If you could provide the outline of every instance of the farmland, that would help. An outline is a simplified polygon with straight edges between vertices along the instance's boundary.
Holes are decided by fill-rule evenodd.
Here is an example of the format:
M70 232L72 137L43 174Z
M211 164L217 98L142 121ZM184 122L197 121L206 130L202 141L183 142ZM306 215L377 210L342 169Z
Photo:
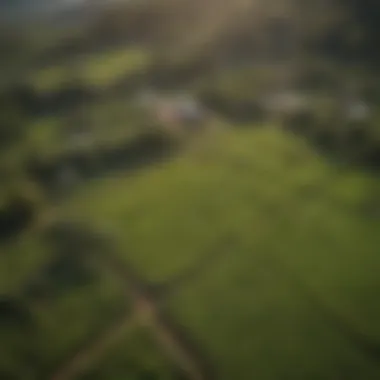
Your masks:
M263 2L230 2L224 11L213 16L215 2L206 7L196 0L183 0L179 6L167 0L157 0L148 4L137 2L80 8L60 23L53 18L35 32L33 23L0 39L0 53L3 69L0 84L0 380L181 380L380 379L380 307L377 300L380 289L380 184L379 95L376 65L368 65L367 45L363 44L362 62L346 59L360 37L369 42L367 24L358 16L350 41L339 42L340 35L334 37L334 27L345 29L337 9L331 9L329 20L321 22L312 2L292 13L293 2L285 1L283 9ZM334 41L335 58L325 39ZM231 14L241 15L237 23Z
M116 48L109 51L95 53L84 56L73 57L69 61L34 70L30 74L30 83L38 92L47 93L59 89L59 87L71 81L79 81L84 85L91 87L98 88L115 84L120 79L143 71L149 63L149 53L141 49L130 49Z
M64 215L87 224L100 231L111 231L120 248L120 256L129 262L150 282L165 284L168 290L165 306L200 344L204 346L224 378L229 378L240 371L240 379L255 376L265 379L274 379L287 373L296 378L336 378L350 371L366 374L366 378L377 378L378 371L373 359L349 334L362 334L371 341L380 338L377 323L380 311L376 306L376 289L379 285L374 267L378 265L378 221L368 213L368 203L378 182L370 177L351 170L337 168L309 150L301 141L284 135L280 132L259 129L253 131L227 132L161 168L153 169L135 179L117 178L91 185L91 195L83 187L83 197L78 193L64 205ZM213 258L204 260L213 251Z
M379 236L378 178L368 171L339 162L317 151L303 138L284 131L277 124L252 122L244 124L220 119L220 129L205 125L203 131L183 144L180 150L163 162L152 162L140 167L115 170L106 156L126 142L133 148L134 141L148 131L149 119L128 99L117 98L104 102L85 105L73 118L59 115L36 117L22 142L7 152L16 169L31 152L44 164L80 153L97 160L103 168L99 175L82 178L80 186L57 199L42 199L41 220L2 247L1 262L2 315L12 314L17 322L7 333L1 369L5 375L22 379L117 378L121 376L178 379L183 374L189 378L228 379L257 377L270 380L286 376L294 378L345 378L352 373L363 374L369 379L379 377L376 348L380 332L377 322L380 310L376 305L376 295L380 284L377 276ZM92 140L84 147L71 148L70 126L81 121ZM19 334L21 328L32 334L27 345ZM135 159L128 153L115 156L118 161Z

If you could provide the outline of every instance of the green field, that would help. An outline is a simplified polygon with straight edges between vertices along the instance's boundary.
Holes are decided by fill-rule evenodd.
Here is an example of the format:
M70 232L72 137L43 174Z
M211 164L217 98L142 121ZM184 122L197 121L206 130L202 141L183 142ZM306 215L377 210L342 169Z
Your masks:
M118 49L72 58L71 62L59 64L36 70L30 74L30 82L37 91L43 93L47 93L58 89L63 85L73 80L78 81L85 85L92 87L99 88L112 85L124 77L135 74L144 70L150 62L149 54L141 49L133 49L128 48L124 49Z
M380 110L378 39L374 38L380 13L377 5L356 1L308 2L225 1L219 11L211 1L155 1L151 4L139 1L49 5L39 18L30 4L19 21L5 17L0 38L0 156L0 380L380 380ZM22 9L23 5L1 5L0 9Z
M72 127L83 125L88 137L86 144L90 150L95 150L101 147L112 146L121 142L130 140L143 131L146 126L146 118L139 108L121 99L102 103L99 105L90 105L85 107L74 116L70 115L42 117L36 119L31 122L29 126L28 131L21 146L17 147L11 154L17 158L17 153L21 153L29 152L45 159L69 152L76 149L74 142L76 134Z
M222 132L195 144L181 157L162 167L154 168L133 179L120 177L91 183L62 205L62 215L91 226L95 230L110 234L117 243L122 258L132 263L147 280L174 286L166 301L166 307L207 352L222 378L260 379L297 378L329 379L346 378L355 373L354 378L378 378L380 371L362 343L352 336L364 336L363 340L380 340L379 318L380 312L376 299L380 284L377 273L379 266L379 204L375 195L379 187L378 179L351 169L335 166L311 151L304 142L275 130L260 129ZM212 260L201 260L208 255L214 255Z
M122 261L117 266L135 269L143 283L157 285L163 296L155 301L186 333L214 368L218 379L280 379L339 379L356 378L377 379L380 373L376 348L380 338L380 308L376 300L380 284L377 273L379 265L379 179L364 172L333 163L315 152L301 139L266 125L207 132L188 142L182 153L167 163L147 168L133 176L120 171L118 176L89 180L71 195L57 203L49 212L49 224L25 231L18 240L2 247L0 285L1 293L16 306L16 322L10 325L2 324L5 345L1 352L0 367L5 376L37 380L41 375L68 370L71 360L83 352L88 361L84 369L76 372L80 379L101 379L140 378L178 379L172 370L178 365L166 348L152 339L162 327L155 321L141 330L133 319L134 304L125 289L126 279L94 258L98 249L105 264L113 254ZM57 151L61 149L54 119L46 119L35 126L28 142L32 146L48 146ZM122 314L130 326L116 334L116 340L95 355L92 350L116 324ZM74 225L80 239L69 236L48 240L48 227L60 221ZM89 230L95 245L85 242ZM70 253L68 265L58 260ZM108 131L99 129L99 142ZM22 317L24 309L29 310L26 322ZM96 242L99 236L103 242L99 247Z

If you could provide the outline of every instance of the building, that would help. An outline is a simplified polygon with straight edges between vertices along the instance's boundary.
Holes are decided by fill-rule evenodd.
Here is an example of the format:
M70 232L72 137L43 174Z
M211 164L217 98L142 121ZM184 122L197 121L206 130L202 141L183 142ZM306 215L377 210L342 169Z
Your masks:
M174 129L181 129L192 130L201 127L206 118L206 113L202 106L195 98L190 95L185 94L179 95L159 95L150 91L143 94L140 99L142 105L149 110L153 119L165 128Z

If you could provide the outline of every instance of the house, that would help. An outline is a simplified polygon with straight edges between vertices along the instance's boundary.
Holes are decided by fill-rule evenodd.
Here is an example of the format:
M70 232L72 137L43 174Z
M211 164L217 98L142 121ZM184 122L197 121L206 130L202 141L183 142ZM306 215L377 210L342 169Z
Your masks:
M156 93L150 91L144 93L140 98L140 104L149 111L154 121L166 128L173 129L192 130L196 129L202 125L206 118L206 112L196 99L190 95L185 94L168 96L155 94Z
M267 95L262 97L260 103L263 109L267 111L267 113L274 115L280 115L293 114L298 112L302 112L310 108L312 103L310 98L304 94L292 91L282 91L275 93L271 93Z
M345 102L344 109L344 115L347 121L352 122L363 122L368 121L371 115L370 114L370 108L368 104L364 101L360 99L352 98L354 99L349 99Z

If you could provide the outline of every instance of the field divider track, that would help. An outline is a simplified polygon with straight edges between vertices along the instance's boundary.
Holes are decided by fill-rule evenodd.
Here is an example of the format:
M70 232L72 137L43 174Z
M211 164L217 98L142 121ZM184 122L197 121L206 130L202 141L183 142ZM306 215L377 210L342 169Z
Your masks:
M132 309L131 313L118 320L91 342L72 356L56 370L49 380L72 380L89 368L91 364L121 337L126 329L139 325L150 330L158 344L177 369L189 380L213 380L217 378L206 354L202 351L190 336L185 327L173 320L169 314L164 311L161 303L164 293L157 291L157 287L142 279L132 266L124 259L119 256L110 246L108 241L97 234L78 226L65 224L57 228L61 238L66 242L71 239L74 243L86 247L87 259L93 260L101 267L122 280L126 296L132 299Z
M148 284L142 280L132 268L132 267L122 260L115 254L109 252L100 258L109 269L125 281L126 286L129 290L130 295L134 301L133 305L139 321L141 325L150 329L159 345L178 368L190 380L212 380L216 379L212 365L209 363L207 355L201 351L197 344L193 341L184 327L171 318L162 308L160 302L161 298L164 294L157 292L155 287Z
M76 378L90 368L93 362L98 358L110 347L116 343L125 332L133 328L137 322L137 316L135 312L131 314L128 312L117 320L112 323L108 328L101 331L96 337L83 347L77 351L52 374L49 378L51 380L63 380L74 379Z
M174 321L163 309L161 305L165 299L178 291L185 285L192 282L205 273L233 250L234 238L232 234L226 235L216 247L205 253L193 264L184 269L180 274L174 276L163 283L153 284L141 278L127 261L119 257L117 253L111 251L108 239L100 234L80 226L75 226L68 224L69 230L63 229L64 239L70 240L74 235L74 240L79 239L89 251L89 257L96 258L99 264L123 280L126 292L133 300L133 319L135 323L151 329L158 343L179 369L181 369L187 378L191 380L205 379L210 380L217 378L213 369L208 360L208 355L201 352L199 348L189 337L185 328ZM279 257L267 257L269 267L283 276L296 288L302 291L305 296L334 328L341 332L355 346L375 360L380 360L380 343L356 331L354 327L331 309L310 289L285 265L278 263ZM73 379L84 368L88 368L92 362L111 346L123 332L123 325L127 321L114 323L107 331L102 333L92 344L76 353L69 361L62 366L50 380L64 380ZM341 171L339 170L324 180L322 186L317 186L318 197L322 195L336 179L340 178ZM277 210L280 216L286 208Z

